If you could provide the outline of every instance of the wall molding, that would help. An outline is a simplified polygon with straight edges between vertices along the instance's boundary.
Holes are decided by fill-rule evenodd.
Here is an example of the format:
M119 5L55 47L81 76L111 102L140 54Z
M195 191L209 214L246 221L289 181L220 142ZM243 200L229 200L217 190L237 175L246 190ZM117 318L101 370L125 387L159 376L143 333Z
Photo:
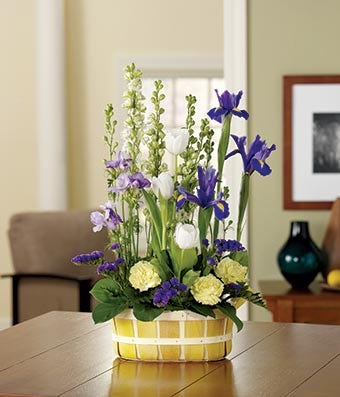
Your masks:
M0 317L0 330L2 330L10 327L12 324L11 318L7 317Z
M65 59L64 0L37 0L37 91L38 169L38 208L42 210L63 209L67 208L67 171L66 128Z
M247 12L247 0L224 0L224 7L223 11L224 21L224 75L226 86L228 90L235 93L242 89L243 93L240 108L247 109ZM228 165L228 174L226 173L224 177L231 188L231 195L228 201L231 209L231 219L237 219L238 211L240 184L240 176L242 173L242 163L239 158L235 161L231 161ZM247 122L240 118L234 117L232 121L232 130L234 134L248 136L247 127ZM245 304L239 309L238 313L242 320L249 320L249 305ZM243 231L242 242L246 248L248 245L248 226L246 221Z

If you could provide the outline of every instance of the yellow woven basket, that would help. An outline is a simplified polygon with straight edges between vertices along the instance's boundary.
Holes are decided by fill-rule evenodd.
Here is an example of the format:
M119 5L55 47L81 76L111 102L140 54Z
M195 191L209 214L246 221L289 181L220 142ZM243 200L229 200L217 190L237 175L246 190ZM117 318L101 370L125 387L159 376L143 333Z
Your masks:
M215 318L205 317L189 311L165 312L153 321L147 322L140 321L135 318L131 309L127 309L112 320L113 326L113 338L115 350L118 356L132 360L155 361L211 361L224 359L230 353L232 346L232 334L233 322L217 310Z

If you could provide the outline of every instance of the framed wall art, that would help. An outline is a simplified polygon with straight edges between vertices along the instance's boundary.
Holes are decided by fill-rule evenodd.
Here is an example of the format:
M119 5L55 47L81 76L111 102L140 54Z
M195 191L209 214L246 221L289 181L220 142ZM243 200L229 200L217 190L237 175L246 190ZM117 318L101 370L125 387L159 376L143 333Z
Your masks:
M284 110L283 124L284 172L284 209L330 209L335 198L340 197L340 75L320 75L318 76L284 76L283 80Z

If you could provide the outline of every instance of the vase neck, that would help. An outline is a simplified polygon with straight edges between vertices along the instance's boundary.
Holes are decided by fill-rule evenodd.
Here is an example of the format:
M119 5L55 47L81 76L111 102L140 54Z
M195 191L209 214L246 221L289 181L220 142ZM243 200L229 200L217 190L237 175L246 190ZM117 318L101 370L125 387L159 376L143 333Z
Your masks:
M300 237L308 239L310 238L309 231L309 227L308 222L302 221L292 221L291 224L290 236L293 237Z

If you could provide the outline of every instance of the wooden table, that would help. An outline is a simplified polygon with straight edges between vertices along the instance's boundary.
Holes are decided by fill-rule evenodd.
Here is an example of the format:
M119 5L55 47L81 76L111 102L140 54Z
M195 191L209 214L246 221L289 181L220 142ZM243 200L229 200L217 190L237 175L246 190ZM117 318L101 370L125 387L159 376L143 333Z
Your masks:
M259 282L259 286L264 298L267 302L268 308L273 314L273 320L279 322L302 323L325 324L340 325L340 292L336 292L323 289L318 281L311 284L308 290L302 291L292 289L287 282L279 280L271 281L267 280Z
M291 396L298 397L335 397L340 395L340 326L248 322L240 333L235 336L233 349L228 360L206 363L148 363L128 361L114 358L112 347L110 323L94 326L89 313L51 312L47 314L25 322L0 332L0 396L28 396L101 397L106 396L143 397L163 396L200 397L220 396L255 397L263 396L272 397Z

